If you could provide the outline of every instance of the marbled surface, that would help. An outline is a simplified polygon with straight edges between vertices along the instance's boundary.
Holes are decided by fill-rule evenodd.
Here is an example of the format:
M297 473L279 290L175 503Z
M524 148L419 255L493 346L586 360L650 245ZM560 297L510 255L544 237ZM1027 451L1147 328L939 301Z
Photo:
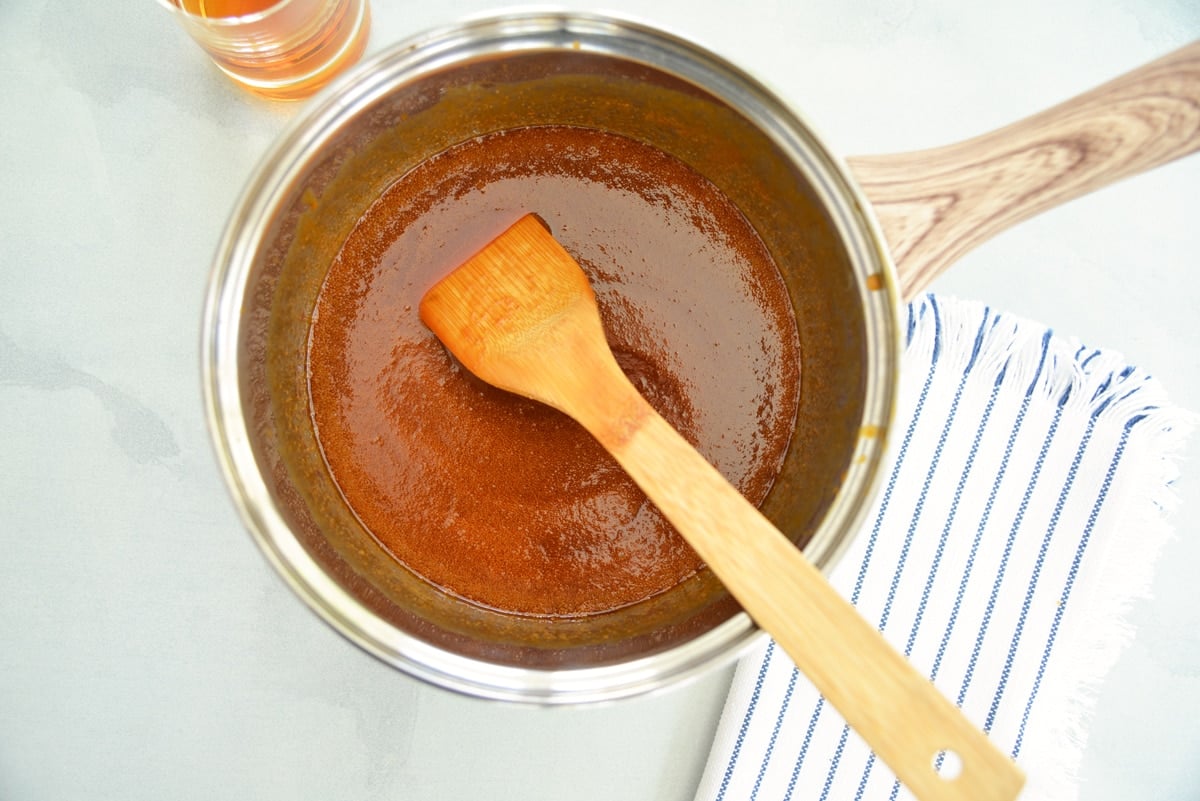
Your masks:
M199 390L199 324L210 259L229 211L258 158L301 107L255 100L227 82L155 3L9 2L0 8L0 444L0 800L201 799L568 799L683 800L693 793L729 678L727 669L658 695L595 708L534 709L474 701L425 686L370 659L315 619L271 571L235 515L209 445ZM604 7L693 37L764 79L806 116L839 154L882 152L944 143L1019 118L1200 36L1200 5L1193 0L1016 0L1006 3L742 0L610 0ZM964 258L934 289L991 303L1125 355L1157 375L1180 405L1200 411L1200 327L1194 309L1200 286L1200 157L1194 156L1029 221ZM1191 458L1178 485L1177 537L1162 556L1152 595L1130 611L1138 636L1100 687L1081 780L1081 799L1200 799L1200 501L1200 467ZM493 7L480 0L423 3L375 0L371 52L419 31Z

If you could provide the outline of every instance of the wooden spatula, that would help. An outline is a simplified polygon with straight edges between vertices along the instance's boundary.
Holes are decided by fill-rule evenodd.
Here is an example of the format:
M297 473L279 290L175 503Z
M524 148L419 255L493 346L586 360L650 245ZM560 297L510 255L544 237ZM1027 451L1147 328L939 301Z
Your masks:
M536 216L528 215L428 291L420 305L420 317L465 367L490 384L553 406L580 422L618 461L698 553L761 628L769 632L818 689L914 794L925 801L1005 801L1016 797L1024 781L1020 770L923 677L833 588L802 553L652 409L621 371L608 346L588 277ZM954 776L935 767L943 751L958 768Z

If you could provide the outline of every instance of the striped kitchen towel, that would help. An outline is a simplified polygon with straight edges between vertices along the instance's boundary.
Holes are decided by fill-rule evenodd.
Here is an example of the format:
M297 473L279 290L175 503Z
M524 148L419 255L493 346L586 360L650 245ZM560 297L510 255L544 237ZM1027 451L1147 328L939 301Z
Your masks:
M1176 455L1194 424L1194 416L1170 405L1160 385L1113 353L1084 347L1045 328L974 303L926 295L909 306L899 405L878 497L861 530L830 576L833 584L1000 747L1012 754L1028 775L1023 799L1073 799L1094 689L1133 634L1123 615L1150 583L1154 559L1167 535ZM896 799L911 797L773 643L769 641L739 662L696 799L703 801Z

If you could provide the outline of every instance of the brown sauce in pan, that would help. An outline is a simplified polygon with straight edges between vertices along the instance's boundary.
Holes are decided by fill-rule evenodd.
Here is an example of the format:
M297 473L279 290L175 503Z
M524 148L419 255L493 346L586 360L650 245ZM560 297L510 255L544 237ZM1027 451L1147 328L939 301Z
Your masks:
M599 131L567 127L538 127L485 135L431 158L393 184L360 219L328 273L311 323L308 367L311 410L323 457L346 502L375 538L413 572L451 593L484 606L522 615L576 616L612 610L664 592L703 567L695 554L584 429L554 410L488 386L462 369L417 318L418 301L430 286L527 211L537 212L590 276L616 359L650 402L754 503L762 502L780 468L793 427L799 392L799 342L786 289L766 248L745 219L711 183L677 160L644 144Z

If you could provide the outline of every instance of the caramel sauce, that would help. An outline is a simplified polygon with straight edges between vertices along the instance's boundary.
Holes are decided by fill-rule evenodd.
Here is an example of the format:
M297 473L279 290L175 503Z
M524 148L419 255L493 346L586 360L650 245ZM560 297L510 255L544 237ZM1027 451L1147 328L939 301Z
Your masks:
M462 369L418 318L417 308L424 291L526 212L537 212L589 275L617 361L652 405L755 504L765 498L782 463L792 433L799 396L800 346L787 290L766 248L744 217L710 182L676 159L637 141L591 129L549 126L486 134L427 160L393 184L359 220L328 272L311 322L308 359L309 399L317 438L328 468L348 505L376 539L409 569L445 591L486 607L530 616L580 616L620 608L668 590L703 567L698 558L621 469L580 426L549 407L494 389Z

